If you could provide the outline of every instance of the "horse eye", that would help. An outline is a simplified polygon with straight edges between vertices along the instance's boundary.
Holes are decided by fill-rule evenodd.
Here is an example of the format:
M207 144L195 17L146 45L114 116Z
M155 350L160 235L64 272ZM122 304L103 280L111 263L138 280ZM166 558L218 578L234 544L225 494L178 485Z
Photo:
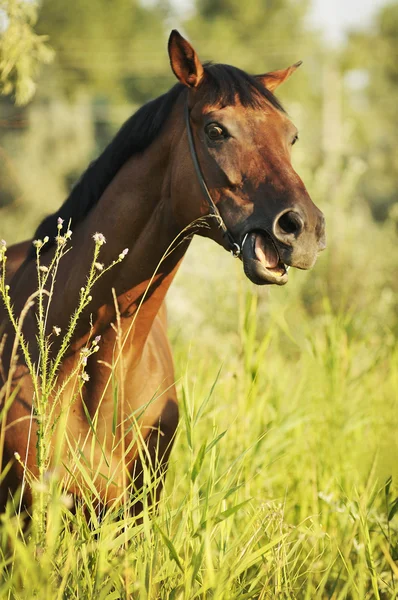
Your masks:
M214 123L211 123L205 127L205 131L210 140L218 140L224 137L226 137L226 133L224 129L219 125Z
M298 135L295 135L295 136L292 141L292 145L293 145L297 142L299 138L298 139Z

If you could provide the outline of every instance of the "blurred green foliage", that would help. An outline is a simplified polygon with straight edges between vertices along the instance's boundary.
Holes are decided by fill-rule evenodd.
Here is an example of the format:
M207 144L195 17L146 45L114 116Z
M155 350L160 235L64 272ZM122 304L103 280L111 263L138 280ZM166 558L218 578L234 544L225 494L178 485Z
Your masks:
M375 217L380 220L388 218L391 210L397 202L398 147L396 142L398 134L397 108L398 102L398 3L394 2L382 8L378 14L371 30L354 32L350 35L347 47L342 55L343 70L350 72L355 68L359 76L356 88L350 90L352 95L347 95L350 114L355 124L355 128L351 150L366 161L367 168L360 182L359 190L370 206ZM390 215L397 220L398 214L394 210Z
M73 9L66 9L65 0L43 0L37 25L38 32L50 32L51 41L56 53L56 62L54 70L58 86L66 96L73 97L80 88L86 90L93 96L104 96L109 101L125 101L127 96L134 101L135 92L133 86L128 86L129 78L134 77L137 88L138 102L148 100L148 95L157 94L157 83L153 82L150 89L143 82L144 93L139 82L148 79L151 74L158 74L165 61L162 40L164 36L164 25L161 12L154 8L145 7L137 0L97 0L94 13L92 3L83 1L73 2ZM131 93L126 95L126 86Z
M0 94L13 94L17 104L24 104L33 98L36 87L35 79L41 64L51 62L53 55L52 49L46 43L49 35L38 35L34 29L37 17L37 2L29 2L22 0L0 0Z

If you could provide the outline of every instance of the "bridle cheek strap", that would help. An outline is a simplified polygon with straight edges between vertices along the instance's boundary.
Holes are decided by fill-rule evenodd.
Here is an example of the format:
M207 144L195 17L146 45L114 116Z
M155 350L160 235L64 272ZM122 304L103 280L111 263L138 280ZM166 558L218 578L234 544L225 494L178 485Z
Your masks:
M229 246L228 250L236 257L240 257L242 249L234 239L232 235L228 230L220 213L211 196L203 175L198 159L195 147L190 121L190 110L189 112L188 101L185 105L185 120L189 146L192 159L196 174L205 198L206 198L209 208L210 214L214 215L218 222L224 238Z

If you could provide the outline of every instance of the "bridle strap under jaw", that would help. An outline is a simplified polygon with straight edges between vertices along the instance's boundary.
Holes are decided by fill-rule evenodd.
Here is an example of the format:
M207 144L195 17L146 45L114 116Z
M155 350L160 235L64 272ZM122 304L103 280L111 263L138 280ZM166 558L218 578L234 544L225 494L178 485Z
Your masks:
M210 213L216 217L224 237L229 245L229 249L234 257L240 257L244 242L242 243L242 247L235 241L232 235L228 230L222 218L218 209L213 201L203 175L198 159L195 147L190 121L190 112L187 102L185 105L185 120L189 146L192 159L200 186L207 201L209 207Z

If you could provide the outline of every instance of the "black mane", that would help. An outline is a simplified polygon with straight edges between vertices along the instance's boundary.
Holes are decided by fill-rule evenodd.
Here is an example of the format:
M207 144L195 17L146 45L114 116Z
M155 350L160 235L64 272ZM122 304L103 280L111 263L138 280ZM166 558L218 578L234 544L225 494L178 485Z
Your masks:
M92 162L73 188L69 196L57 211L44 219L38 227L34 235L34 239L43 239L46 235L53 241L57 231L57 217L64 219L67 225L70 220L73 226L82 221L97 203L107 187L127 160L134 154L142 151L150 145L159 133L180 93L187 88L179 82L166 93L144 105L126 121L114 138L99 157ZM237 97L243 106L259 106L263 97L277 109L284 112L283 108L277 99L258 79L235 67L229 65L205 63L206 76L202 85L206 87L206 95L209 102L214 103L220 102L224 105L234 105ZM33 247L29 258L33 258L36 254ZM45 246L50 248L51 242Z
M70 194L61 207L54 213L45 218L38 227L34 235L34 239L42 239L47 235L51 241L45 246L47 250L51 245L57 230L57 220L60 216L65 222L66 226L71 219L72 227L84 219L90 211L97 203L107 187L124 164L132 155L144 150L155 139L167 118L178 96L185 87L181 84L176 84L169 92L147 103L143 106L127 120L100 156L92 162L74 186ZM34 248L31 257L35 256L36 252Z

